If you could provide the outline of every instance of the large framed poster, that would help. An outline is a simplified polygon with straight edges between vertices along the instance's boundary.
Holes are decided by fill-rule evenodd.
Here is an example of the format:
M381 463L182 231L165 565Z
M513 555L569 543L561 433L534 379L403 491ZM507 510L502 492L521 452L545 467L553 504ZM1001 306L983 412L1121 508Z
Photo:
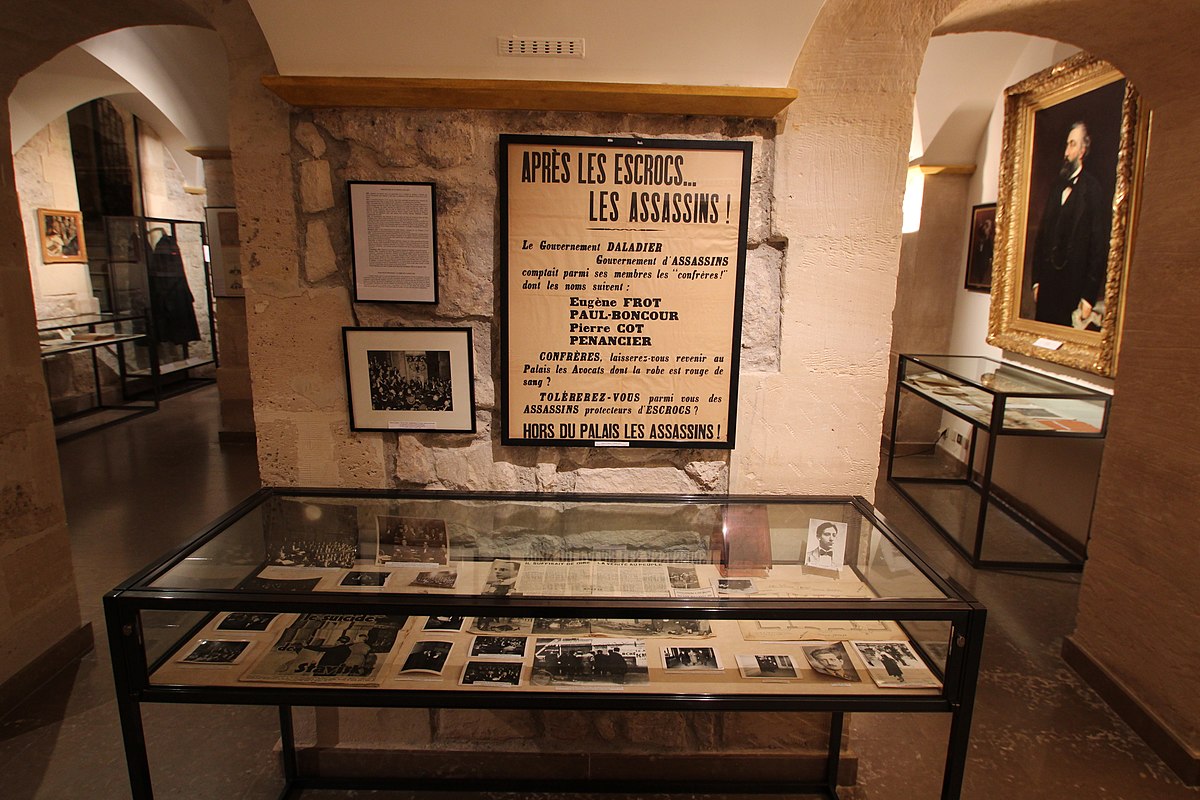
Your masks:
M752 147L750 142L624 138L502 135L500 141L501 226L506 240L502 261L502 442L506 445L733 448L735 439L737 389Z

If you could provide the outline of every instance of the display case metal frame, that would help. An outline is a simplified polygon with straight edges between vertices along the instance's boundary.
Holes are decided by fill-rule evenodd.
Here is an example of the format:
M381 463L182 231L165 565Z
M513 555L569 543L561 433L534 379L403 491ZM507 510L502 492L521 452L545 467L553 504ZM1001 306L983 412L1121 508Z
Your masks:
M157 411L161 404L158 364L147 314L140 313L107 313L101 312L39 320L37 328L39 334L62 330L84 329L89 333L97 333L97 326L118 326L122 323L141 323L141 332L114 332L109 338L78 342L64 340L60 343L42 346L41 357L43 361L62 355L85 352L90 354L95 403L88 408L53 418L56 425L106 411L129 412L92 426L58 436L57 441L61 442ZM148 343L150 365L145 378L150 384L151 400L134 402L128 389L128 382L133 374L128 368L124 348L127 343ZM117 403L105 403L98 356L101 349L111 350L116 359L121 402Z
M427 789L491 792L501 788L497 780L439 779L433 787L428 780L319 776L300 772L291 713L295 706L515 709L565 709L589 711L804 711L832 713L823 779L815 783L723 781L597 780L504 780L502 789L524 791L686 791L704 793L814 793L836 800L844 717L849 712L949 713L950 721L940 799L960 798L987 611L952 579L943 577L861 497L602 495L264 488L219 518L198 536L105 594L104 609L133 800L150 800L153 795L141 709L142 703L186 703L278 706L284 786L279 798L297 798L308 789ZM901 552L945 597L905 599L847 598L659 598L493 597L474 595L312 593L171 589L150 584L270 497L547 502L615 502L697 504L841 503L851 506ZM679 619L834 620L873 619L946 623L950 627L944 671L914 637L910 643L943 684L938 693L906 696L732 693L721 695L691 692L621 693L593 691L454 690L358 687L169 685L152 683L149 677L218 612L234 610L250 612L457 615L558 616L644 618L667 614ZM140 612L149 610L210 612L159 657L149 661Z
M999 496L993 482L994 462L999 438L1008 436L1046 438L1103 439L1106 433L1111 396L1017 366L985 357L917 354L901 354L898 359L887 464L887 481L947 542L975 568L997 570L1082 571L1085 554L1070 546L1046 527ZM963 477L899 476L895 473L897 437L902 397L908 393L971 425L967 460ZM1016 429L1005 425L1005 416L1009 398L1035 397L1045 400L1085 400L1104 404L1101 425L1096 432ZM944 526L919 498L905 487L914 484L933 484L962 486L972 490L979 498L973 541L969 547ZM1062 560L1058 561L1039 561L985 558L983 550L989 509L993 505L1042 542ZM992 395L992 404L986 423L906 383L910 366L931 370ZM939 364L934 359L967 358L991 363L1016 375L1024 374L1038 381L1060 384L1062 390L1055 393L996 390ZM985 436L982 469L976 470L980 433Z

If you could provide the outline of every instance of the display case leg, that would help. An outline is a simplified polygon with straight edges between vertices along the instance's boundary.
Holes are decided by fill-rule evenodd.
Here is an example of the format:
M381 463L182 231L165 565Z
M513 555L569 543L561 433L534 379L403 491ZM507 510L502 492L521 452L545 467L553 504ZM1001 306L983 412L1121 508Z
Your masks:
M140 706L139 701L119 692L117 702L131 791L132 800L154 800Z
M952 630L953 639L951 645L962 649L961 682L952 715L947 750L947 758L944 771L941 800L959 800L965 775L965 768L969 750L969 738L978 678L982 657L982 639L986 622L986 611L981 607L971 616L964 630Z
M280 705L279 709L281 748L281 754L285 785L280 796L281 800L298 797L300 793L297 780L298 774L297 756L295 748L294 727L291 706Z
M844 716L844 712L833 712L831 716L826 772L826 790L831 800L838 800L838 794L837 790L839 773Z

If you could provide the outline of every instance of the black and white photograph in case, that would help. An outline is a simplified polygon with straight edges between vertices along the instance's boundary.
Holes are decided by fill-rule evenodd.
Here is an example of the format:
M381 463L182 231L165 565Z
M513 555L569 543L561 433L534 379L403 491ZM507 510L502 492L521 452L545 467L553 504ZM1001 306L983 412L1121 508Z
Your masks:
M474 633L495 634L531 634L534 622L533 618L503 617L475 617L469 627L470 632Z
M838 572L844 563L848 528L847 523L816 519L811 519L805 547L804 566L817 569Z
M520 562L509 560L496 560L492 563L481 594L492 596L504 596L514 592L520 567Z
M521 663L508 663L497 661L469 661L465 664L460 682L463 686L486 687L512 687L519 686L523 667Z
M273 497L264 508L263 516L268 564L275 566L315 567L324 568L351 568L357 555L358 547L357 510L355 506L326 503L302 502Z
M736 659L738 668L743 678L754 679L794 679L798 677L796 666L789 655L777 654L737 654Z
M415 642L409 654L403 663L397 677L422 676L441 676L453 646L451 642L435 640L423 640Z
M630 637L640 636L649 637L684 637L693 638L708 637L712 635L711 625L708 620L678 619L626 619L605 618L591 620L591 632L595 635Z
M342 578L339 585L345 587L361 587L380 588L384 587L390 575L386 572L370 571L351 571Z
M583 618L534 618L531 633L541 635L566 636L586 636L592 632L591 620Z
M616 687L650 681L645 640L631 639L573 638L538 638L535 644L531 682L542 685L569 685L584 684Z
M700 589L701 585L694 565L667 565L668 578L672 589Z
M385 430L475 432L472 337L470 328L343 328L351 425L352 430Z
M264 578L257 576L251 576L239 584L238 589L244 591L272 593L277 592L309 592L314 591L317 585L321 582L321 578L286 579Z
M247 681L375 685L379 683L382 669L387 656L393 649L408 617L367 614L301 614L284 630L268 651L251 665L240 680Z
M441 519L381 515L376 518L378 542L376 553L376 563L383 566L426 565L444 565L448 563L449 546L445 521Z
M941 685L929 669L906 641L875 641L871 642L850 642L866 666L868 674L877 685L884 688L934 688Z
M527 639L522 636L505 636L479 635L474 638L471 646L469 655L473 658L524 658Z
M825 642L803 645L801 648L811 668L819 675L845 682L860 682L861 680L842 642Z
M266 631L278 615L273 613L228 612L216 627L217 630L245 631Z
M718 595L719 596L736 596L753 594L757 592L757 588L753 579L749 578L718 578L712 580L712 584Z
M220 665L236 664L240 661L251 645L251 641L243 640L214 640L202 639L179 660L187 664Z
M432 631L433 630L458 632L462 630L464 625L465 617L459 616L431 616L427 618L422 630Z
M666 647L662 649L662 660L664 669L671 671L720 671L722 667L717 651L711 647L682 647Z
M437 589L453 589L456 583L458 575L457 571L453 569L436 570L419 572L410 582L410 586L426 587Z

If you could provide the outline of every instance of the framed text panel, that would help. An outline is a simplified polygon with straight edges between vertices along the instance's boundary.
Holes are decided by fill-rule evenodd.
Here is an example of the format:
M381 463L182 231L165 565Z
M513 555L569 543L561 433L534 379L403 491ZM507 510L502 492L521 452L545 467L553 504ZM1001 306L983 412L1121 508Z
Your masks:
M735 439L737 389L752 147L750 142L727 141L501 135L499 173L502 234L502 442L507 445L733 448Z
M354 280L354 301L361 302L438 303L436 205L435 187L433 183L349 181L348 185L352 244L352 268Z

